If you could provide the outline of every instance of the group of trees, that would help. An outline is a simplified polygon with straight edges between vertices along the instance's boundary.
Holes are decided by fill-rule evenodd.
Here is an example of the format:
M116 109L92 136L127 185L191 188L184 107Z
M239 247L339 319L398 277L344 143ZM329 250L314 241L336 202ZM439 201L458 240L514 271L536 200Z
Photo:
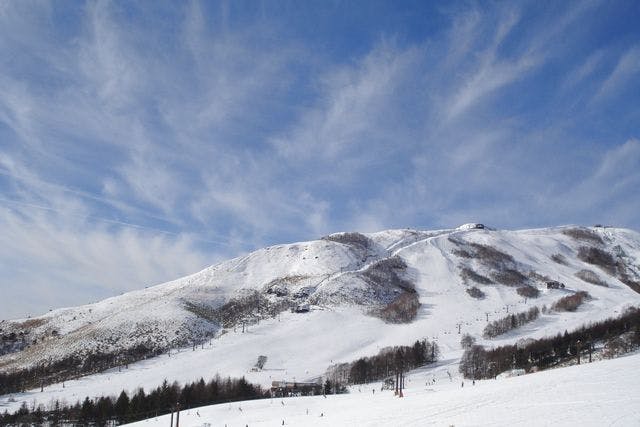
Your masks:
M32 388L36 388L86 375L103 371L116 366L125 366L130 363L160 354L163 350L152 345L141 344L117 353L111 352L92 353L84 356L72 355L53 362L13 372L0 373L0 394L5 394L25 391Z
M483 336L486 338L493 338L537 319L540 314L540 309L535 306L524 312L515 313L488 323L483 330ZM589 299L590 295L584 291L580 291L573 294L560 298L552 305L551 309L555 311L575 311L584 301ZM545 305L542 312L546 312L547 309Z
M590 243L595 244L603 244L604 242L598 233L594 231L587 228L569 228L562 231L562 234L569 236L576 240Z
M633 290L640 293L640 281L637 280L637 275L631 271L624 261L625 256L624 252L619 253L615 256L597 247L592 247L585 246L580 247L577 255L579 259L590 264L595 265L612 276L617 277L620 281L628 286Z
M436 361L439 354L439 350L436 342L429 342L425 340L417 340L413 346L401 346L389 347L381 350L376 356L361 358L351 364L349 372L349 383L354 384L360 384L383 379L400 372L404 372Z
M273 302L262 293L257 291L252 291L240 296L228 299L223 305L217 307L186 301L185 308L199 317L218 324L225 328L232 328L241 324L249 324L256 323L259 319L264 318L275 317L279 313L295 305L289 298L281 298Z
M447 239L457 247L452 252L459 257L478 260L481 264L490 269L499 270L506 268L515 266L515 262L512 256L506 253L501 251L494 247L474 242L468 242L456 237L451 236Z
M528 341L520 344L503 346L492 349L487 349L479 345L472 345L465 351L460 364L460 370L466 378L492 378L504 371L515 368L530 370L534 367L541 369L548 368L575 357L580 364L580 357L586 354L590 358L596 342L605 342L605 348L615 346L618 351L621 338L624 345L622 350L627 351L640 347L640 308L630 308L618 317L590 324L573 331L551 337Z
M581 246L578 251L577 257L581 260L585 262L599 267L610 274L615 275L619 265L613 255L597 247Z
M391 302L381 309L373 312L381 319L388 323L408 323L415 319L420 305L418 294L415 290L404 290Z
M587 292L583 291L579 291L574 294L566 296L561 298L552 305L552 310L557 311L574 311L586 300L590 298L590 296Z
M46 409L41 406L29 409L26 403L14 414L5 413L0 416L0 425L42 424L46 422L52 425L67 423L103 426L114 422L118 424L131 422L176 411L178 403L182 409L224 402L259 398L266 396L260 387L249 383L244 378L236 379L216 377L208 382L201 380L180 387L176 381L170 385L167 381L147 394L142 388L130 396L123 390L118 397L103 396L92 400L88 397L82 401L70 406L64 405L57 401L51 407Z
M338 243L345 244L360 250L365 251L370 248L374 245L371 239L364 235L360 233L356 232L346 232L342 233L338 233L324 236L320 239Z
M603 280L594 272L590 270L586 269L582 269L575 273L574 275L584 281L588 283L604 287L608 287L607 282Z
M466 292L472 297L478 299L482 299L485 297L485 293L477 287L473 286L468 288L467 287Z
M2 355L19 351L27 347L28 343L25 338L25 336L21 331L18 335L14 332L4 334L0 335L0 356ZM0 329L0 333L3 331Z
M393 256L375 262L368 266L366 270L360 275L363 280L367 282L374 291L377 296L384 299L393 298L390 302L380 309L370 313L389 323L409 323L415 319L420 304L418 296L413 283L404 277L407 267L405 262L400 256Z
M516 292L521 296L527 298L536 298L539 296L540 292L537 287L535 287L530 285L526 285L516 289Z
M463 282L467 283L470 281L480 284L486 285L493 284L492 280L478 273L472 269L466 266L463 266L460 271L460 275L463 280Z
M514 314L498 319L487 324L483 332L483 336L486 338L493 338L525 324L531 322L539 317L540 311L538 307L535 306L526 311Z

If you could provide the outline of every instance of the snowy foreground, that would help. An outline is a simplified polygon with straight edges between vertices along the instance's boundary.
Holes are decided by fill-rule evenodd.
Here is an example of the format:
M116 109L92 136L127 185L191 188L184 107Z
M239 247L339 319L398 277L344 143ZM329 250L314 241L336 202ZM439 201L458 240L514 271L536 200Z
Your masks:
M404 399L395 397L392 391L380 391L379 383L374 394L372 385L352 388L351 394L339 395L258 400L216 405L180 412L180 426L274 426L284 425L295 426L370 426L391 425L396 426L453 425L457 426L476 425L543 425L640 426L640 353L624 357L505 379L477 381L475 385L466 380L463 387L453 365L442 365L433 369L415 371L409 376ZM131 424L141 427L170 425L169 415ZM435 377L435 385L425 383ZM451 380L447 371L453 375Z

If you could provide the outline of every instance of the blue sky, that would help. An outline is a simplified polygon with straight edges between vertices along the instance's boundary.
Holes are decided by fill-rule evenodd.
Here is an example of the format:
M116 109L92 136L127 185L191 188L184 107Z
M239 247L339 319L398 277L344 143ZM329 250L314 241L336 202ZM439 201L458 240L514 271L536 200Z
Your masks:
M0 1L0 289L0 318L10 318L88 302L179 277L226 258L269 244L312 239L334 231L414 227L441 228L476 220L501 228L604 223L640 230L640 3L636 1L537 2L312 1L188 2L60 2Z

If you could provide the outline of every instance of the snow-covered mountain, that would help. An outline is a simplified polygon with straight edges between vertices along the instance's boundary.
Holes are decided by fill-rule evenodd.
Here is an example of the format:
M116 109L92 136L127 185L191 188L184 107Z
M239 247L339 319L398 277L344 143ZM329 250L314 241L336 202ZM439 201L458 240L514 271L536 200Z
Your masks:
M27 344L22 351L6 354L0 358L0 369L7 370L39 364L73 355L83 358L96 352L113 354L141 347L151 350L163 350L200 343L225 332L224 328L253 323L300 305L310 304L314 309L350 305L362 306L365 311L383 307L413 284L402 278L409 275L401 258L394 256L402 247L436 233L409 231L390 231L366 236L358 233L338 233L316 241L273 246L212 266L193 275L167 283L107 299L94 304L52 311L43 316L0 323L0 334L16 334L17 341Z
M337 233L314 241L273 246L210 267L182 279L114 297L91 305L52 311L40 317L0 322L3 341L0 372L9 372L61 362L61 370L79 368L91 360L111 365L152 355L156 357L74 381L45 388L45 392L20 397L41 400L59 396L68 400L95 394L96 387L107 393L159 384L163 379L185 381L215 375L246 375L248 380L268 384L274 379L292 378L305 379L321 375L329 365L373 354L388 345L405 345L422 338L438 341L444 358L460 358L460 333L469 333L490 346L553 334L596 320L614 316L628 306L640 304L640 234L634 231L614 228L572 226L518 231L495 230L467 225L459 228L440 231L392 230L369 234ZM591 297L574 312L547 310L535 321L493 339L482 338L482 331L489 321L536 306L550 308L559 298L583 290ZM264 369L249 372L260 354L268 357ZM565 287L557 288L551 282L561 282Z

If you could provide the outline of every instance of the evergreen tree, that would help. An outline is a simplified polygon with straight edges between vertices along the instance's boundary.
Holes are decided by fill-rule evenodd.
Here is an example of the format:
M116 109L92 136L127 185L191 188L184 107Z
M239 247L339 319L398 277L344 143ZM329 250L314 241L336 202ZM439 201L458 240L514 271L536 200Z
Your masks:
M123 390L116 401L114 409L117 420L121 423L126 422L126 416L130 401L127 393Z
M331 394L332 385L331 381L327 378L324 385L324 394Z
M84 423L88 423L89 421L94 419L94 407L93 402L88 398L90 397L86 397L82 404L80 415L80 420Z

